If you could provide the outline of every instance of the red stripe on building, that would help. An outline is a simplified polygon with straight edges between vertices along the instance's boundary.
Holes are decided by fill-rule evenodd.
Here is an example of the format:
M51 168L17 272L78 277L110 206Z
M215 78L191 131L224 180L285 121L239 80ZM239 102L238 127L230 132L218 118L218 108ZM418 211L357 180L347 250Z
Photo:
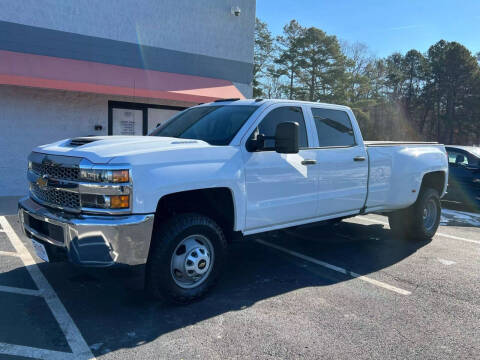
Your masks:
M125 96L174 100L190 102L206 102L222 98L244 98L238 89L229 81L225 80L125 67L85 61L6 51L0 50L0 84L13 85L62 90Z

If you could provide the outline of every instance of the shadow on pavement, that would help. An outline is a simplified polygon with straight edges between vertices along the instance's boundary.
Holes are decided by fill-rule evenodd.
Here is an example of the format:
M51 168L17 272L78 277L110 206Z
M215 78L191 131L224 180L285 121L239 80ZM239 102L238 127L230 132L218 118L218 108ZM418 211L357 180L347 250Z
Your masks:
M88 344L93 347L94 355L99 355L125 348L133 348L153 341L162 335L228 312L240 311L251 306L257 302L306 287L320 287L345 281L352 278L321 267L324 276L294 264L302 261L258 243L251 238L232 244L224 275L217 287L204 299L186 306L165 305L147 298L143 291L143 268L93 269L78 268L66 263L38 264L69 312ZM375 272L399 262L427 244L406 242L393 239L389 231L378 225L363 225L347 222L343 222L334 226L307 226L285 231L262 234L262 239L355 272L364 275ZM3 276L10 276L21 268L0 275L0 283ZM0 331L0 342L4 341Z

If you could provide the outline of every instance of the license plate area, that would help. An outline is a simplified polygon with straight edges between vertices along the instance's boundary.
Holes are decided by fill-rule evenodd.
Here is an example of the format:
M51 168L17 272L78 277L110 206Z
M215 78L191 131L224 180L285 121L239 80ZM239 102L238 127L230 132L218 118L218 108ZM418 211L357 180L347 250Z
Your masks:
M46 262L50 262L47 251L44 245L37 241L33 239L31 239L34 249L36 253L39 258Z

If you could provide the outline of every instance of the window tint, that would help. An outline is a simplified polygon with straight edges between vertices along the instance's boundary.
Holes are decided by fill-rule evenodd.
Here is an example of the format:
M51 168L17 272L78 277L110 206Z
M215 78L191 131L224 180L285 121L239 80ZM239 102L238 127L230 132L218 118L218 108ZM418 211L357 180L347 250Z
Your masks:
M351 146L355 145L355 141L354 134L351 122L346 112L338 110L316 108L312 108L312 113L315 121L320 147L331 146Z
M258 134L262 134L268 137L275 136L276 128L279 123L286 122L297 122L299 125L299 148L307 148L308 146L306 127L301 107L285 106L287 107L280 107L273 110L269 113L265 117L252 135L253 139ZM269 150L274 149L275 145L274 139L265 139L264 148Z

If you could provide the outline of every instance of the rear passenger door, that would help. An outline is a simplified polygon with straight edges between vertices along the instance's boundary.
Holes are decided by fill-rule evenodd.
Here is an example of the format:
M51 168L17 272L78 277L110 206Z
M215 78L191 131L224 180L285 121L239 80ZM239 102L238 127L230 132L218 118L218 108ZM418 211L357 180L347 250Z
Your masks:
M366 151L360 135L356 136L356 131L347 112L342 110L318 107L311 107L310 115L315 126L315 138L316 142L314 151L319 180L318 185L318 205L317 216L346 215L360 210L364 205L367 194L368 164Z

